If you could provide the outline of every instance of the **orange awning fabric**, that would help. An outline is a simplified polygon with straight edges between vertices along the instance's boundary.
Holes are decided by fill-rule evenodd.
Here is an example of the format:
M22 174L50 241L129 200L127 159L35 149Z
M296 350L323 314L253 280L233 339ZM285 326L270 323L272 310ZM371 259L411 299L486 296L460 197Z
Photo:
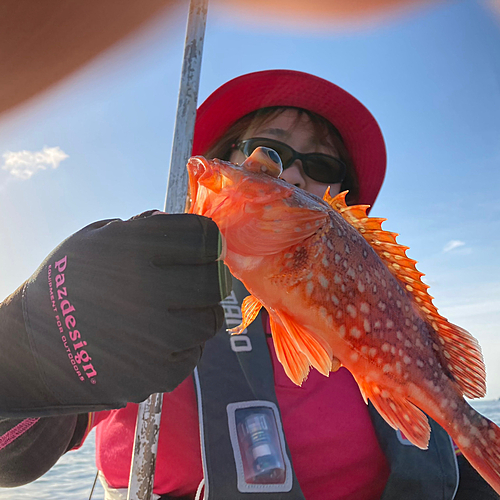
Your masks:
M89 1L75 0L1 0L0 5L0 115L38 94L77 70L107 49L137 31L148 22L182 4L187 4L188 0L93 0ZM262 12L268 12L268 16L284 22L294 17L320 20L323 24L330 19L336 23L377 15L417 4L425 4L435 0L210 0L210 5L223 10L230 16L234 13L246 13L252 19L252 12L257 12L262 19Z

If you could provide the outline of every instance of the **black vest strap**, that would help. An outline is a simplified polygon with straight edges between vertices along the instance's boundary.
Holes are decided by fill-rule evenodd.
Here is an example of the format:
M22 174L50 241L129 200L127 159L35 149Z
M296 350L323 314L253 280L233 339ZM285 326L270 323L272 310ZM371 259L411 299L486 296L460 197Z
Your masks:
M260 401L273 403L279 409L274 388L274 378L271 360L260 316L248 327L248 335L230 336L224 328L206 344L195 378L198 399L205 479L205 500L235 499L248 500L249 496L265 500L305 500L291 466L287 472L292 474L291 489L287 492L245 492L239 492L235 458L231 442L227 408L230 403ZM226 314L227 327L232 327L241 323L241 305L243 298L249 294L239 281L233 280L233 293L223 304ZM291 464L290 453L285 443L286 453Z
M222 499L243 500L255 496L263 500L305 500L294 474L292 489L288 492L242 492L238 490L237 472L229 428L227 407L232 403L258 401L267 401L277 405L272 364L260 316L248 328L248 335L229 336L223 328L214 339L207 343L195 376L200 418L200 426L205 478L205 500L218 500ZM370 405L370 413L380 445L389 462L391 473L381 500L453 500L458 482L458 469L450 438L440 426L431 420L432 433L428 450L421 450L399 438L395 432ZM233 280L233 293L223 304L226 314L227 327L233 327L241 323L241 302L248 293L239 281ZM291 458L287 445L286 454Z

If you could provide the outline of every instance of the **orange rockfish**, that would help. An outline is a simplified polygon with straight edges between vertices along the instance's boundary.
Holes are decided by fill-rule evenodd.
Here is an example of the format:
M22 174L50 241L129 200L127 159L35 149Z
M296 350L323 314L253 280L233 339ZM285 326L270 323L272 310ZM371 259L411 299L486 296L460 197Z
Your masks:
M412 443L423 449L427 448L431 429L424 411L446 430L469 461L495 490L500 494L500 429L473 409L463 397L482 397L485 393L485 370L478 342L467 332L439 315L415 266L415 262L406 256L406 248L396 242L396 234L381 230L383 219L369 218L366 214L367 206L346 207L343 193L332 199L327 191L323 200L279 179L281 169L264 148L259 148L240 166L218 160L208 161L201 157L190 158L188 166L191 201L189 212L209 217L215 221L224 237L226 245L224 260L234 276L241 280L251 294L243 303L243 323L230 333L241 333L263 307L268 311L276 353L291 380L300 385L312 366L325 375L343 365L353 374L365 399L369 399L390 425L401 430Z

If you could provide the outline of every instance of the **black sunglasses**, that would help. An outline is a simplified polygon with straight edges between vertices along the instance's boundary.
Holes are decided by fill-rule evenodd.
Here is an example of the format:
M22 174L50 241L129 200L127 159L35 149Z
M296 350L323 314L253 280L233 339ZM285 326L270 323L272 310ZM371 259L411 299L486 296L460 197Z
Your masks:
M297 159L301 160L304 172L307 176L316 181L327 184L340 183L344 180L346 173L346 166L341 160L330 155L319 153L300 153L296 151L288 145L282 142L273 139L256 137L240 141L232 145L232 147L239 150L248 158L255 149L262 146L275 150L281 158L283 169L284 170L291 166Z

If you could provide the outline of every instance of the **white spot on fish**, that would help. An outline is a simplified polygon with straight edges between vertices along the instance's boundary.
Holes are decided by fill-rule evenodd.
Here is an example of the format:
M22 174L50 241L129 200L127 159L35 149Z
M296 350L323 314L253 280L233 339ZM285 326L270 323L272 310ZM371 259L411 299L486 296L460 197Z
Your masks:
M338 310L336 314L336 318L339 319L341 319L343 315L342 311L340 310Z
M329 281L326 279L324 275L320 274L318 275L318 279L320 283L323 288L327 289L329 285Z
M338 298L335 294L331 294L331 300L335 305L339 305L340 302Z
M381 322L377 320L374 324L375 329L376 328L380 328L381 326Z
M388 373L392 371L392 368L390 364L385 364L382 369L384 373Z
M345 251L348 255L350 252L350 248L348 244L345 244Z
M370 310L370 309L369 305L365 302L362 302L360 305L360 311L365 314L369 314Z
M319 309L320 315L324 318L326 318L327 312L326 308L321 306Z
M358 281L358 288L359 292L363 293L365 291L365 287L363 283L360 281Z
M400 308L401 308L402 304L400 300L397 300L396 303L397 307Z
M321 261L323 265L323 266L328 267L329 265L329 264L328 260L326 256L327 255L323 256L322 261Z
M399 329L396 333L396 335L398 339L398 340L402 340L403 339L403 335L401 331Z
M342 283L342 279L340 275L337 273L335 273L334 278L334 282L335 284L339 284Z
M352 304L348 304L346 308L346 310L350 315L353 319L354 318L357 316L357 312L355 307Z
M310 297L313 291L314 287L314 284L311 279L310 281L307 282L306 287L306 293L307 297Z
M361 345L361 350L362 354L367 354L368 352L368 346L364 345L362 347Z
M370 348L368 353L371 358L375 357L377 353L377 349L375 347L371 347L373 348Z
M413 346L411 342L407 339L406 339L404 343L405 347L410 348L414 347Z
M390 329L391 328L393 328L394 324L394 322L392 320L388 319L386 323L386 327Z
M459 435L457 439L457 443L459 447L467 448L469 447L471 443L470 439L465 436L461 435Z
M339 336L342 338L344 338L346 334L346 330L345 325L341 325L339 329Z
M302 228L298 226L294 228L294 231L297 232L301 232L302 230Z
M359 357L359 354L356 352L352 352L350 356L351 361L355 362L358 361Z
M410 357L406 355L406 356L403 357L403 361L404 363L409 365L410 363L411 365L411 361L412 361Z
M357 327L352 327L350 330L350 335L355 338L359 339L361 337L362 333Z
M335 263L338 264L341 260L341 255L337 253L336 255L335 253Z
M395 364L396 372L400 375L402 372L402 366L400 362L398 360Z
M326 244L327 244L327 247L331 250L335 249L334 248L333 245L329 239Z
M383 352L389 352L391 347L390 344L386 343L384 343L381 348Z
M368 319L365 319L364 322L364 329L366 333L369 333L371 330L370 321L369 323Z
M424 364L422 360L421 359L417 359L416 363L418 367L422 368L423 366L424 368Z
M391 346L391 354L394 355L396 354L396 348L395 346Z
M378 305L377 303L378 308L382 311L385 311L386 307L387 307L385 303L381 301L379 301Z
M356 274L353 268L349 268L347 272L347 275L353 279L354 280L356 276Z

